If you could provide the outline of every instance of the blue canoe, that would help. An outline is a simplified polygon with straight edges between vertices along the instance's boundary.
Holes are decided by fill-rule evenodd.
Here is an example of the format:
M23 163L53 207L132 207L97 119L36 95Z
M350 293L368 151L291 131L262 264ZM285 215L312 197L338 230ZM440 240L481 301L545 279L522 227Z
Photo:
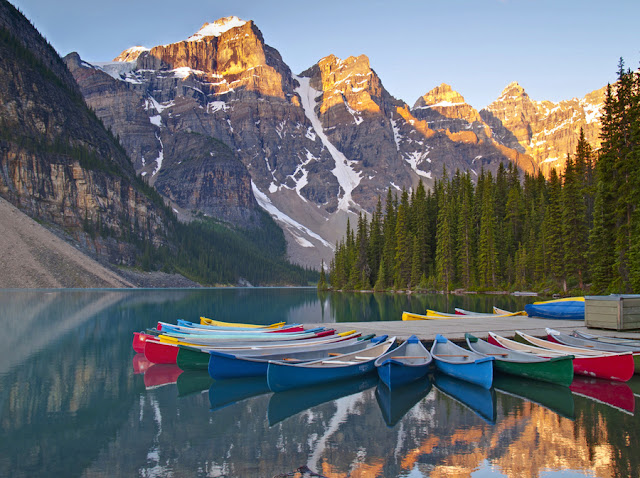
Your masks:
M376 359L375 364L379 377L386 386L391 389L401 386L422 378L426 376L432 361L432 356L420 341L417 336L412 335L408 340L396 348L389 351Z
M525 305L525 311L529 317L536 317L550 319L575 320L585 320L585 306L584 297L571 297L560 299L533 303Z
M396 338L392 337L381 343L360 351L316 361L298 364L271 361L268 366L267 373L267 381L270 389L275 392L338 380L364 376L375 371L375 360L394 346Z
M330 344L324 344L320 346L301 346L282 351L273 352L269 354L259 354L251 355L251 351L242 351L235 353L210 350L208 370L210 377L217 380L232 378L266 376L268 367L269 361L278 361L296 363L310 362L328 358L339 355L363 350L385 340L386 336L374 337L368 336L361 339L357 338Z
M443 336L438 334L433 344L431 351L437 369L446 374L468 382L476 384L486 389L491 388L493 380L493 367L494 357L487 357L472 351L467 350L451 342Z

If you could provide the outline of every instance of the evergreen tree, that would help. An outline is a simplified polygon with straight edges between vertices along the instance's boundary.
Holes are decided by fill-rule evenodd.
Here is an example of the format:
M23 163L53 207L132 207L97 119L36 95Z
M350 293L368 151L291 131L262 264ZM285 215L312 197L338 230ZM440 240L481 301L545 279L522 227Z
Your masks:
M478 240L478 278L479 284L483 287L489 287L496 288L498 280L498 256L496 236L496 225L494 209L494 198L492 192L492 181L491 174L488 174L484 184L483 197L481 208L480 228Z
M328 288L325 275L324 265L324 261L322 259L321 263L320 274L319 280L317 286L318 290L321 291L327 290Z
M394 259L394 283L397 288L405 288L409 285L411 277L412 259L412 238L407 223L407 204L404 200L399 204L396 222L396 229L395 233L396 241L396 249Z
M474 230L472 208L473 196L473 186L468 172L463 179L464 183L461 189L460 207L458 213L458 225L457 230L458 234L457 251L457 262L459 269L458 276L460 279L462 287L466 289L470 289L474 283L473 276L474 267L473 260L475 247L474 240Z
M545 214L543 225L544 242L546 247L545 254L545 269L546 277L551 279L560 286L564 275L564 247L562 223L561 190L561 183L556 170L554 168L550 174L549 185L548 189L549 193L549 197Z
M569 155L566 161L561 198L562 218L562 237L564 241L563 248L565 279L572 282L577 280L579 288L583 289L583 280L587 266L584 246L587 242L586 205L584 198L584 172L578 169L577 165Z
M438 183L436 191L438 202L438 217L436 239L436 270L438 287L446 291L450 291L453 287L455 262L454 253L454 241L450 219L450 214L451 202L445 186L444 180Z

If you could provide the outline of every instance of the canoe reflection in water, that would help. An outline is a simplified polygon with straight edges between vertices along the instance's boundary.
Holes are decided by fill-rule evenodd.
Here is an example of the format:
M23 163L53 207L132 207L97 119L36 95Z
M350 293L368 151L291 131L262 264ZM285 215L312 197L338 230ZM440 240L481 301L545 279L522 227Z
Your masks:
M496 421L496 403L495 392L493 388L487 389L481 386L452 377L442 373L436 373L434 376L434 383L437 389L447 396L453 399L474 412L484 420L493 425Z
M178 376L177 382L178 396L182 397L201 392L209 389L213 382L213 380L209 375L207 371L197 370L187 370Z
M430 379L428 377L391 390L381 380L378 384L376 391L376 399L386 425L391 428L395 426L405 415L410 410L431 391L432 385Z
M270 392L267 382L266 377L247 377L242 378L218 380L214 380L209 389L210 411L215 411L226 407L238 402Z
M569 387L557 384L503 374L497 374L494 380L494 387L498 392L519 398L523 400L532 402L550 410L562 417L567 418L571 420L575 420L575 407L573 395Z
M177 382L178 378L183 372L176 364L153 364L144 372L144 380L145 388L149 390L171 384L175 384Z
M576 395L587 398L606 405L630 415L634 415L635 403L635 398L632 390L626 383L578 376L574 380L569 388Z
M273 394L270 399L268 409L268 421L270 427L302 412L325 403L364 391L378 384L378 376L373 374L369 374L362 378L355 380L351 379L338 381L325 384L299 388Z

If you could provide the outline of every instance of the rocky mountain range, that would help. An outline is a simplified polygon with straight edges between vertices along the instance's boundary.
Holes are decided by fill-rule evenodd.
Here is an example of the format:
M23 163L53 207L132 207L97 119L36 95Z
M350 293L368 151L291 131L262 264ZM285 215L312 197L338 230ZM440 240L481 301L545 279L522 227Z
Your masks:
M364 55L340 59L331 54L297 75L291 72L278 51L267 45L257 25L231 16L206 25L185 41L150 48L132 47L108 63L89 64L73 53L64 58L88 105L114 134L131 157L137 173L173 203L184 218L197 211L243 227L252 227L258 205L267 210L285 230L290 258L299 263L316 267L331 257L333 244L343 236L347 219L362 211L372 211L379 197L384 197L389 186L395 190L414 188L421 179L428 187L446 170L496 171L500 163L513 162L523 171L548 173L551 167L562 168L567 153L574 152L581 127L594 148L598 146L599 116L605 88L581 98L556 103L532 100L516 82L508 85L496 101L479 112L465 102L462 96L445 83L433 89L410 106L390 95Z

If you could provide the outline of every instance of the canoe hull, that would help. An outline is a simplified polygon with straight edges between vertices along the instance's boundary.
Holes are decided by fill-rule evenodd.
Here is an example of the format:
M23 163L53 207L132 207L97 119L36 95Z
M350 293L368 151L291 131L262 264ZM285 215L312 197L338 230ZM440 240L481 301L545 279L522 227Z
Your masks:
M549 319L574 320L585 320L585 306L583 298L578 298L582 300L572 300L564 299L555 301L539 302L525 305L525 311L529 317L537 317Z
M390 358L377 368L378 374L383 383L391 390L421 379L425 377L429 371L430 363L421 365L412 366Z
M438 333L430 351L437 370L445 374L487 389L491 388L493 380L493 367L494 357L487 357L461 347L451 342Z
M264 360L249 360L245 358L239 357L230 354L215 352L215 351L210 354L208 365L208 371L211 378L218 380L222 379L255 377L266 376L269 362Z
M562 357L552 358L545 362L531 362L527 363L521 362L512 362L496 359L494 364L497 371L508 374L556 384L568 386L573 382L574 372L573 360L570 356Z
M634 374L634 359L632 353L585 356L585 355L580 356L575 352L568 350L564 353L571 353L575 354L573 361L574 373L587 376L625 382L629 380ZM515 337L515 341L534 346L541 347L537 342L531 342L524 336L517 332ZM551 350L551 352L558 353L558 351ZM585 352L593 352L586 349ZM535 338L530 339L535 341ZM571 347L566 348L571 350Z
M206 371L208 370L210 354L207 352L187 348L180 346L176 359L176 364L183 370L195 370Z
M163 343L153 340L147 340L144 351L145 357L154 364L176 364L177 357L179 349L177 345Z
M369 362L351 365L337 367L308 369L303 367L292 367L274 362L268 363L267 380L270 389L275 392L283 391L305 386L309 386L326 382L352 378L366 375L375 371L374 359Z
M489 359L480 359L474 362L466 363L453 363L445 362L434 356L436 368L443 373L467 382L478 385L486 389L490 389L493 381L493 361Z
M277 392L328 382L365 376L370 373L375 372L375 361L394 346L396 337L392 337L384 342L364 350L304 364L290 364L279 362L269 362L267 373L267 380L269 387L272 391Z
M432 362L432 358L429 352L419 340L417 336L412 335L408 340L396 348L379 357L375 362L376 368L379 376L382 381L390 390L407 384L425 377L429 371Z

